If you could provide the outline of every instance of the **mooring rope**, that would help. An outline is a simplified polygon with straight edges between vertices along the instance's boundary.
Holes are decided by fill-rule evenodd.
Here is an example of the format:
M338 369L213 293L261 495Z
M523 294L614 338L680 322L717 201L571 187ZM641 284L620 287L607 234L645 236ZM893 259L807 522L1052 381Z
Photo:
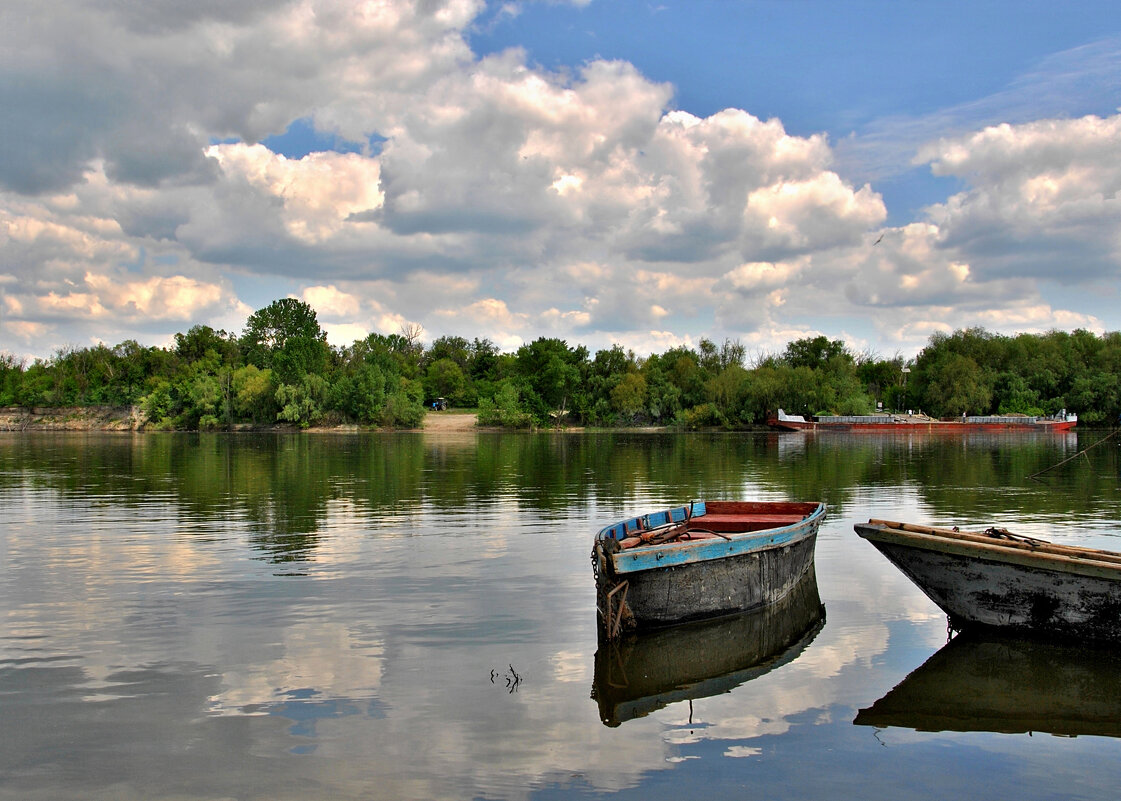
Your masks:
M1091 449L1114 437L1120 429L1115 429L1106 436L1069 457L1053 465L1028 476L1029 479L1035 479L1039 476L1086 454Z

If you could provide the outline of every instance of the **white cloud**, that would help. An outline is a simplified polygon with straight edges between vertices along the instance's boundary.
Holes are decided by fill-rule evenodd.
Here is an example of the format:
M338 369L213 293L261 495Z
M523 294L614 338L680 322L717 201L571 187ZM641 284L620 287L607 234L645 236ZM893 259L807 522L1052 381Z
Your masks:
M930 162L935 175L957 177L970 183L968 189L929 209L931 218L940 228L940 247L957 249L972 260L976 273L991 276L1031 276L1071 283L1116 274L1121 256L1121 114L1103 119L1093 115L1073 120L1044 120L1021 125L1000 124L961 138L940 141L925 148L919 156Z
M328 343L337 347L343 347L350 346L355 342L366 338L371 333L364 325L356 323L348 323L336 324L324 322L320 325L325 331Z
M217 285L203 283L184 276L173 276L166 278L155 276L142 280L129 280L115 281L108 276L86 273L86 284L98 293L100 303L105 303L117 314L135 314L153 318L189 321L202 310L219 304L223 299L223 289Z
M844 330L911 349L922 321L950 324L1117 326L1103 305L1115 292L1121 257L1121 116L1004 124L931 143L920 154L938 176L956 178L965 189L929 209L927 218L881 230L888 212L875 187L855 184L838 170L826 135L791 135L781 122L731 108L703 117L672 108L672 90L622 61L593 60L570 72L532 66L520 49L476 58L466 36L485 6L475 1L361 3L326 0L179 7L62 3L45 26L39 5L15 0L18 7L0 36L0 101L6 102L0 133L11 144L0 157L0 280L7 335L47 325L43 348L120 333L160 342L188 322L235 324L248 306L232 287L277 285L277 294L300 293L331 324L331 341L364 331L392 332L419 323L429 335L485 336L509 348L547 333L598 349L620 341L636 348L730 337L781 350L785 331ZM307 118L362 150L286 158L255 142ZM1048 299L1051 281L1094 287L1084 308ZM69 124L61 126L52 109L65 107ZM34 96L15 91L21 80L36 88Z
M305 288L301 293L301 299L311 305L316 312L318 317L329 319L344 319L356 315L359 311L361 303L359 299L353 295L339 290L334 284L326 286L317 286Z
M379 165L377 161L354 154L312 153L301 159L291 160L273 153L261 145L220 145L207 148L207 155L214 158L230 179L241 180L276 201L283 209L280 215L287 233L304 244L315 245L340 233L351 216L381 207L384 200L379 188Z
M806 265L806 259L789 262L754 262L742 264L726 274L725 279L735 289L746 294L769 290L775 287L786 286L796 279L797 275Z

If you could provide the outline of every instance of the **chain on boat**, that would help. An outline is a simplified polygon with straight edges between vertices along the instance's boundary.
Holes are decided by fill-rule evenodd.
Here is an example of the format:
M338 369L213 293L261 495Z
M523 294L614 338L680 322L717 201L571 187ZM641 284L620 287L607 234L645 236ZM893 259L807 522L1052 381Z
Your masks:
M626 602L629 583L627 579L616 579L608 564L609 557L603 541L597 540L591 554L591 558L597 591L597 605L608 641L616 639L624 629L633 628L635 624L633 615ZM606 540L616 545L615 540Z

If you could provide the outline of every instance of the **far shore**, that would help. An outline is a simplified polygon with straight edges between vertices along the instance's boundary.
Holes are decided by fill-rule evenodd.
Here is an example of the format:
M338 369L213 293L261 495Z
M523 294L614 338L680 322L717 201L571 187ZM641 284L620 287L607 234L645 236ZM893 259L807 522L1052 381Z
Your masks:
M153 431L145 422L138 406L118 407L89 407L34 408L10 407L0 408L0 432L35 431ZM476 412L463 410L428 411L421 429L400 429L430 433L500 432L507 429L478 426ZM218 429L217 431L249 432L255 431L322 433L356 433L389 430L351 424L332 426L315 426L305 429L289 425L259 426L239 424L230 429ZM597 430L613 430L634 433L650 433L671 430L664 427L647 426ZM580 426L567 426L557 429L537 429L544 431L581 432L587 429Z
M17 407L0 408L0 431L139 431L152 430L146 425L139 407L100 407L25 408ZM463 432L480 430L477 425L477 413L454 410L427 413L422 428L417 430L437 432ZM335 426L314 426L304 430L310 433L374 431L379 429L350 424ZM298 427L286 425L260 426L237 424L232 431L300 431Z

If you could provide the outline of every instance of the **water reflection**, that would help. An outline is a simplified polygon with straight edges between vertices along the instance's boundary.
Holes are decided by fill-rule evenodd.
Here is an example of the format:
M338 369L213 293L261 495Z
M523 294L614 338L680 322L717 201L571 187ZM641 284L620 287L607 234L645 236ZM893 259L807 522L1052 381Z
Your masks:
M903 747L886 749L852 717L945 641L945 618L907 579L852 533L852 524L876 516L938 522L1000 524L1036 537L1114 539L1121 510L1117 449L1099 448L1032 483L1024 477L1074 452L1062 439L950 441L853 440L761 434L548 434L512 435L0 435L0 800L17 799L474 799L683 797L703 785L711 798L740 798L748 785L760 797L830 798L845 779L872 798L970 797L963 766L990 783L996 795L1055 797L1078 779L1082 797L1110 799L1121 776L1121 739L1000 738L1001 755L985 737L894 730ZM595 595L588 555L593 531L635 509L668 505L682 498L828 499L832 508L818 538L816 591L829 610L829 622L799 651L821 620L792 625L785 641L776 630L726 635L747 644L729 655L706 641L669 647L694 651L683 675L642 641L597 666ZM588 699L596 671L634 694L609 701L613 686ZM659 694L711 686L718 693L679 704ZM523 679L515 693L493 677L511 668Z
M1062 736L1095 735L1121 737L1121 650L1111 647L1080 647L1076 645L983 635L959 634L870 708L860 710L854 721L857 725L910 728L921 731L993 732L1006 733L1045 732Z
M815 572L812 566L808 574L784 599L764 609L706 622L681 625L611 641L601 640L595 659L595 674L592 696L598 703L602 722L611 728L679 701L690 701L723 693L797 659L825 624L825 608L820 602Z
M670 500L698 497L713 499L823 499L833 507L845 506L876 488L913 487L928 507L952 509L955 524L985 515L986 521L1049 514L1056 517L1109 500L1117 508L1117 448L1098 450L1094 470L1081 470L1077 481L1064 481L1078 465L1038 483L1026 478L1078 451L1078 435L971 435L959 437L777 434L573 434L428 436L416 433L353 435L89 434L44 434L0 436L0 490L30 481L33 485L142 513L152 500L172 500L178 507L182 533L204 538L218 536L227 521L248 524L248 541L261 558L276 564L312 560L330 535L330 524L340 506L392 534L416 529L414 511L423 505L440 512L459 512L515 502L545 519L569 516L576 506L590 513L596 502L628 498Z

